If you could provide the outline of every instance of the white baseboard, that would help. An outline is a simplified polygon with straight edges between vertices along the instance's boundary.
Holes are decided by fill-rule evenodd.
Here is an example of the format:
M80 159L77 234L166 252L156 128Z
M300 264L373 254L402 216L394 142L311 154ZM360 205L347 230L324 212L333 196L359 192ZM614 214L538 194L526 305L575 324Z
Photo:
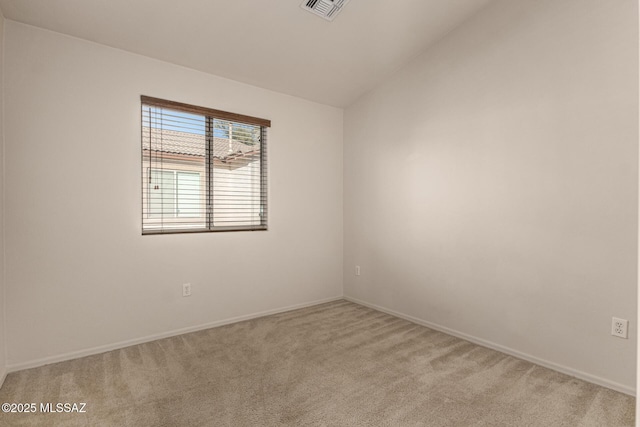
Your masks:
M634 388L593 375L530 355L489 341L466 334L446 327L393 310L351 297L345 295L344 299L348 301L368 307L409 321L468 341L530 362L594 384L598 385L633 396L637 393Z
M90 348L47 357L14 364L9 364L4 371L3 381L7 373L42 366L49 364L70 360L106 352L170 337L212 328L271 315L313 306L335 301L342 300L342 296L328 298L260 312L216 321L208 323L169 331L138 338Z
M3 385L5 380L8 373L8 369L5 367L0 367L0 387L1 389Z

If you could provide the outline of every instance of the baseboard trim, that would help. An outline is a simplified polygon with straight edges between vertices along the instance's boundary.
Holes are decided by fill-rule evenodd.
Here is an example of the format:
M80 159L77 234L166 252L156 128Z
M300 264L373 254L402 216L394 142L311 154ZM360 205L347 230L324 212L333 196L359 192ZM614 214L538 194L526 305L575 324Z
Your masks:
M170 337L226 325L276 314L300 309L335 301L343 300L343 296L339 296L298 304L230 318L193 326L150 335L138 338L66 353L14 364L9 364L4 371L3 381L7 374L13 372L79 358L111 351Z
M343 298L348 301L403 319L462 339L509 355L559 372L588 382L614 390L632 396L636 396L636 390L631 387L615 382L581 371L543 359L479 338L412 316L355 298L345 295Z
M1 389L3 385L5 380L8 373L8 369L6 367L2 367L0 371L0 389Z

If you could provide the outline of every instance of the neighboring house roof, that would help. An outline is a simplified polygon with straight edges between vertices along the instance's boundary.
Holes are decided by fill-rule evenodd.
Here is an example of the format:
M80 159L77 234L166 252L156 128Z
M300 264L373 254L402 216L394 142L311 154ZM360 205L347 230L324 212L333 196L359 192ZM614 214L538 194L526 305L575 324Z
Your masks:
M142 144L143 150L148 150L160 153L183 155L198 157L205 157L206 145L205 135L155 128L143 127L142 138ZM248 145L236 140L216 137L213 142L213 157L224 161L228 159L241 157L256 154L260 149L259 145Z

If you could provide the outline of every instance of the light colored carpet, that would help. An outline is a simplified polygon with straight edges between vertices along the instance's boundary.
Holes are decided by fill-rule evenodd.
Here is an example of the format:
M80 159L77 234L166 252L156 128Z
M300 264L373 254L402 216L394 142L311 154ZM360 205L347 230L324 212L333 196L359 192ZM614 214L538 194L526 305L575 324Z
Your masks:
M92 356L9 374L0 393L0 402L87 402L85 414L0 414L0 425L129 426L543 426L633 426L635 399L630 397L349 302L338 301L308 308L152 342Z

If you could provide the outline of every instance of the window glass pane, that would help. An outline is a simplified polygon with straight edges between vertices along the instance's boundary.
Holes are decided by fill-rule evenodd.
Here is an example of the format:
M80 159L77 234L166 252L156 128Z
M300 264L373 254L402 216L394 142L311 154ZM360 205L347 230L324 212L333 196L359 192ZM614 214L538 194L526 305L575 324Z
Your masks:
M214 200L213 215L213 226L232 226L261 225L260 171L259 150L255 155L240 159L227 166L220 165L213 168L213 195Z
M219 138L229 138L229 134L230 128L231 123L228 121L216 119L213 120L214 137Z

